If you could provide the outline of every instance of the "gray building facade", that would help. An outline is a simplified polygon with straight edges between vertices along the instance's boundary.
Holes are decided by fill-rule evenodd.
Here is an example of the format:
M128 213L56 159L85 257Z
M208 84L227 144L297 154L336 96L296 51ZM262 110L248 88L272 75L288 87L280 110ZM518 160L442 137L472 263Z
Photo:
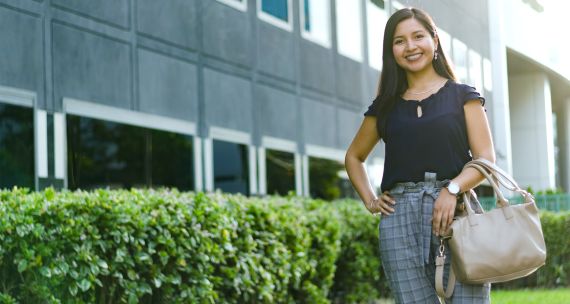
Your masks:
M311 0L108 0L88 1L66 0L0 0L0 109L8 116L28 124L27 138L6 125L0 128L0 147L7 154L20 154L8 145L10 137L26 138L25 146L33 150L32 159L26 154L33 171L32 178L22 183L12 176L20 168L0 169L2 187L23 186L39 189L49 185L72 188L147 186L174 186L187 190L221 190L251 195L293 191L298 194L317 196L321 182L315 179L322 166L340 166L333 178L339 189L333 196L354 195L346 186L346 175L341 168L344 154L363 118L362 114L374 97L381 68L371 63L382 56L376 49L384 27L370 27L379 12L386 18L395 10L406 4L423 8L431 14L442 32L442 46L459 70L461 80L474 84L485 97L492 128L497 121L493 90L502 79L491 79L495 68L492 53L488 2L451 0L433 1ZM380 185L384 148L379 144L367 162L375 185ZM361 39L353 40L340 32L346 28L347 19ZM500 136L495 136L499 154L509 145ZM352 15L345 17L346 8L354 8ZM318 22L315 16L325 16L326 22ZM288 181L277 186L278 176ZM128 183L122 182L120 176L133 180ZM310 21L321 25L316 31ZM123 154L139 159L135 163ZM9 114L14 109L24 114Z

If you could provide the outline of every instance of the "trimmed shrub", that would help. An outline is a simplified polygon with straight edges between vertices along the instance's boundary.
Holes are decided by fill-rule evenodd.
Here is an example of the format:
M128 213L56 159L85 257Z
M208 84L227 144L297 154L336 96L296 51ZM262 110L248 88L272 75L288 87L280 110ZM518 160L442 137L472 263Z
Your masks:
M108 190L61 192L48 189L40 193L15 188L10 191L0 191L0 303L365 303L377 298L391 296L382 272L378 246L378 218L370 216L361 203L354 200L324 201L290 196L286 197L248 198L240 195L192 193L183 193L173 190ZM541 216L548 252L547 264L532 276L496 286L500 288L570 286L570 213L543 212Z

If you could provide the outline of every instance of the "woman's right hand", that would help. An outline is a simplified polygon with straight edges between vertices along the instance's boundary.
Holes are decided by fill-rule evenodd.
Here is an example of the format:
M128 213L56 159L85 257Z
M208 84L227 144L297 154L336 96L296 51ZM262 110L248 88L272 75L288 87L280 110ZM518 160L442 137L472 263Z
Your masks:
M366 204L366 209L374 215L381 215L379 214L389 215L394 212L393 206L394 206L396 202L390 195L388 191L384 191L384 193L377 198L371 201Z

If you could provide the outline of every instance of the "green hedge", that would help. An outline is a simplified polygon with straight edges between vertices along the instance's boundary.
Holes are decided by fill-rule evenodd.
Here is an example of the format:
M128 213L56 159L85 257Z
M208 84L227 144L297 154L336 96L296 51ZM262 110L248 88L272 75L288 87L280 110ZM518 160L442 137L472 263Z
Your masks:
M0 303L364 303L376 298L389 296L378 256L378 219L369 215L360 202L349 200L330 202L294 197L247 198L239 195L188 193L166 190L101 190L90 192L57 192L51 189L38 193L16 189L9 191L0 191ZM570 214L543 213L542 217L549 255L547 265L525 281L516 281L509 286L569 286L570 252L568 234L570 230Z
M32 193L19 189L0 192L0 301L27 303L311 303L329 303L333 296L341 300L347 298L359 300L378 295L379 267L377 256L377 220L366 213L360 204L352 201L330 203L296 197L246 198L239 195L181 193L167 190L100 190L92 192L56 192L51 189ZM344 273L335 276L337 266ZM330 291L334 284L339 291Z

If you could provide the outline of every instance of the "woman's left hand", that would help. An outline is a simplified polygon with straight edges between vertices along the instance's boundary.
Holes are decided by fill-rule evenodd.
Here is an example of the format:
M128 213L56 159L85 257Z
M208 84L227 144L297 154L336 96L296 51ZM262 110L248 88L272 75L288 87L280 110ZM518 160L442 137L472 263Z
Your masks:
M440 193L434 204L432 219L432 227L433 233L437 236L444 235L448 235L448 230L453 220L454 215L457 202L457 196L450 194L446 188L443 188Z

